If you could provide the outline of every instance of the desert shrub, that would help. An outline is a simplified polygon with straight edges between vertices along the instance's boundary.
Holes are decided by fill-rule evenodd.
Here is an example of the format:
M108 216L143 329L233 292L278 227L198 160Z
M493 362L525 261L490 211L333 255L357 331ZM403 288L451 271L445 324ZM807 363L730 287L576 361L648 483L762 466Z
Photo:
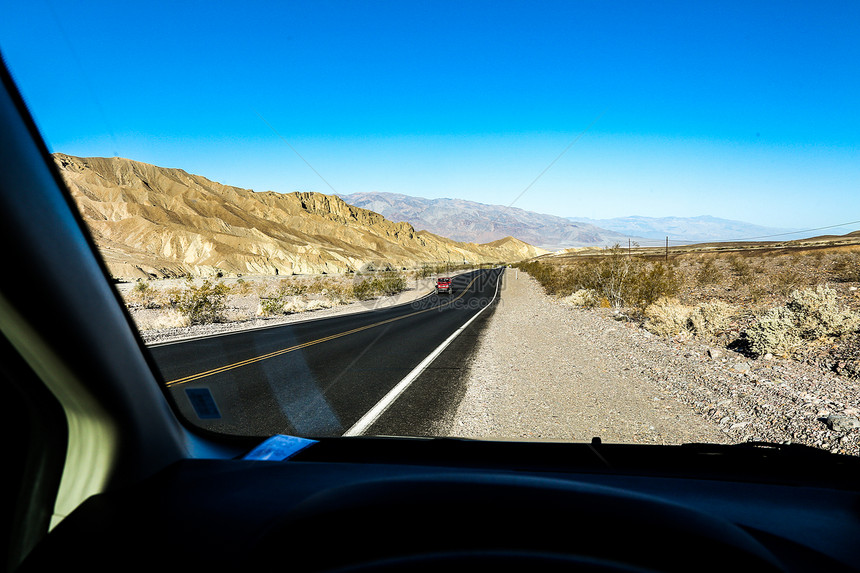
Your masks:
M424 262L416 274L420 278L425 278L436 275L448 275L460 270L464 270L473 267L473 265L465 264L457 264L449 262L445 263L428 263ZM363 269L366 270L373 270L371 269Z
M183 289L175 286L171 286L171 287L164 289L161 294L166 306L176 309L183 295Z
M417 272L417 276L420 278L427 278L435 275L446 274L451 270L450 265L440 264L432 264L424 263L421 268Z
M734 282L736 287L742 286L755 287L757 280L757 275L761 272L760 268L751 263L745 258L738 255L735 255L729 258L729 265L734 277Z
M345 288L333 281L322 281L318 280L308 285L299 286L288 281L283 282L277 292L261 298L258 311L258 315L271 316L330 308L335 304L344 304L349 298ZM295 293L311 292L320 294L326 298L320 299L307 300L307 295Z
M745 337L751 353L755 355L774 354L791 354L803 341L842 335L857 330L860 326L860 317L849 310L840 308L834 290L820 286L815 289L807 289L800 291L794 291L786 305L772 309L761 316L757 322L745 331Z
M740 277L751 273L752 271L750 263L744 258L737 254L732 254L728 259L729 268L734 275Z
M644 260L627 256L619 245L607 249L604 255L593 265L580 275L578 283L583 287L595 290L600 297L607 299L612 307L633 306L641 310L652 304L662 297L670 297L678 292L678 282L674 267L658 262L648 262Z
M820 250L815 250L811 255L806 258L812 261L812 263L816 268L821 267L824 262L825 256L824 251Z
M406 278L401 274L397 272L387 272L378 277L366 278L353 284L352 289L352 297L358 300L368 300L380 296L391 296L399 293L406 289L407 283Z
M733 315L733 308L728 304L721 301L708 302L693 307L682 304L674 298L662 297L645 308L643 314L645 320L644 327L652 333L664 336L673 336L686 332L702 336L710 336L728 327Z
M541 284L547 294L567 296L575 290L575 281L571 279L573 272L571 267L557 267L553 265L536 262L527 262L516 265L517 267L527 273ZM569 283L571 289L567 291L567 286L563 283Z
M644 326L648 331L661 336L673 336L689 330L689 317L691 308L669 297L662 297L644 309L643 314L645 318Z
M351 294L351 290L345 285L337 283L333 283L325 289L322 293L330 302L337 305L346 304L352 300Z
M153 330L159 330L171 328L179 328L188 326L190 322L187 316L172 308L157 311L156 315L136 315L134 318L135 323L140 331Z
M372 280L363 280L352 285L352 294L354 298L360 301L369 300L375 296L373 287Z
M625 255L625 254L618 244L606 249L591 272L591 284L587 285L609 300L613 307L622 307L629 290L629 279L634 267L633 259Z
M391 296L400 293L406 289L406 280L400 273L386 273L373 281L373 288L379 293L386 296Z
M746 291L750 301L754 306L769 298L772 292L768 285L758 282L751 282L746 285Z
M224 312L226 308L226 297L231 290L228 286L219 282L213 283L207 279L198 287L189 281L187 289L183 291L176 304L177 310L188 319L190 324L200 324L224 321Z
M333 306L331 302L327 300L323 299L314 299L307 302L304 309L306 311L312 311L326 309L330 308Z
M326 290L331 283L331 279L316 277L313 281L305 286L305 293L313 294L317 294L321 293Z
M236 294L245 295L253 294L255 291L255 285L251 282L246 281L240 277L236 282L232 289Z
M769 311L759 318L757 322L745 331L745 337L747 341L749 350L753 355L760 356L767 354L789 354L802 342L795 324L793 314L785 307L778 307Z
M331 301L324 299L313 299L309 300L302 296L297 297L289 296L261 300L260 306L258 314L271 316L276 315L300 313L330 308L334 305Z
M365 279L361 282L350 285L333 278L324 278L318 277L309 282L286 279L281 281L274 292L270 289L261 295L260 308L260 314L282 314L285 306L293 297L306 297L310 295L321 295L323 299L333 304L345 304L356 299L364 300L356 295L356 292L371 299L383 287L388 290L392 290L398 287L402 290L406 287L406 278L398 274L400 281L378 282L373 282L378 279Z
M292 297L297 296L296 292L303 292L304 288L289 280L282 280L274 293L270 292L262 296L261 294L258 314L265 316L272 316L284 314L288 314L287 305L292 302Z
M308 308L308 301L301 297L292 297L285 301L281 309L281 314L291 314L305 312Z
M606 248L600 257L585 259L563 266L557 266L536 262L517 265L541 284L547 294L566 297L580 290L595 291L598 300L605 300L612 307L633 306L643 309L661 297L674 295L680 286L674 268L661 262L648 262L642 259L631 257L617 244L612 247Z
M634 266L630 275L630 279L623 298L622 302L643 309L652 304L661 298L673 296L679 291L679 283L674 268L659 262L648 264L642 263Z
M832 270L837 280L845 282L860 282L860 253L855 252L839 256L832 264Z
M770 274L770 282L772 290L777 293L783 295L787 295L798 288L804 281L803 275L792 266L782 266L774 273Z
M136 283L132 290L128 299L132 302L138 303L145 308L150 309L158 308L160 306L158 303L158 291L145 280Z
M260 300L260 306L258 314L268 316L272 316L284 313L284 308L286 301L283 297L275 296L276 297L262 298Z
M564 303L573 306L592 308L600 305L601 299L598 295L597 292L591 289L579 289L563 299Z
M860 326L860 318L850 310L840 308L835 291L826 287L820 286L813 290L809 289L793 292L785 307L794 314L801 337L805 339L814 339L826 336L839 336L855 330Z
M701 285L709 285L721 283L724 274L713 258L708 258L700 265L696 274L696 280Z
M309 285L299 280L281 279L277 293L280 296L300 296L308 292L310 288Z
M724 330L730 325L733 314L733 310L732 306L722 301L717 300L698 305L692 310L688 318L690 328L695 334L702 335L712 335L720 331Z

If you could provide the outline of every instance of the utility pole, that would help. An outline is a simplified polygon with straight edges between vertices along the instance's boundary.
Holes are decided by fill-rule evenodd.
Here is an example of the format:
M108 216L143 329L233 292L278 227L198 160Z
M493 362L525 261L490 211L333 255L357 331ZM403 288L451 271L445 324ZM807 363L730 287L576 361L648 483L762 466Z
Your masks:
M667 235L666 239L665 256L666 261L668 262L669 256L669 239Z

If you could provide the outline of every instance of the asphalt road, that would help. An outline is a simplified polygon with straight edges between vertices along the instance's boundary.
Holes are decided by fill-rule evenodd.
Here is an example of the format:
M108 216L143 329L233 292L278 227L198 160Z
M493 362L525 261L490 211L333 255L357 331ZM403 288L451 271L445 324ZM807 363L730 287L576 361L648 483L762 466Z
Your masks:
M180 412L195 425L216 431L249 436L268 436L277 433L310 437L341 436L367 419L366 415L439 346L493 300L502 269L476 271L455 277L452 295L431 295L408 304L366 312L153 346L149 349ZM358 433L373 434L426 435L456 405L463 392L457 374L473 349L476 335L493 310L488 308L442 352L374 422Z

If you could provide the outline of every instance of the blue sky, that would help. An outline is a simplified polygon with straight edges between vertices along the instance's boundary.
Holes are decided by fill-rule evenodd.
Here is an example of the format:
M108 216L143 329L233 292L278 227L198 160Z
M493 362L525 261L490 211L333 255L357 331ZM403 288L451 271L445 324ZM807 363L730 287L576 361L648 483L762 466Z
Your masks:
M224 183L257 190L334 192L383 191L427 197L455 197L560 215L590 217L711 215L776 227L809 228L860 220L860 12L859 2L589 2L302 1L290 2L124 2L33 0L7 3L0 24L0 47L52 150L82 156L119 156L185 170Z

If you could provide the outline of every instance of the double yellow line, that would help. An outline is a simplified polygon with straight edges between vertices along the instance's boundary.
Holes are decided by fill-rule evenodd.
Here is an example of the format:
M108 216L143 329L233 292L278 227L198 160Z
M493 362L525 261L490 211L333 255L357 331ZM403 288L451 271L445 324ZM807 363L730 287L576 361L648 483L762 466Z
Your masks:
M174 380L165 383L167 387L175 386L190 382L272 358L297 350L339 338L373 328L442 308L455 302L464 295L480 275L476 275L462 291L458 296L441 305L417 311L411 313L339 333L258 356Z

